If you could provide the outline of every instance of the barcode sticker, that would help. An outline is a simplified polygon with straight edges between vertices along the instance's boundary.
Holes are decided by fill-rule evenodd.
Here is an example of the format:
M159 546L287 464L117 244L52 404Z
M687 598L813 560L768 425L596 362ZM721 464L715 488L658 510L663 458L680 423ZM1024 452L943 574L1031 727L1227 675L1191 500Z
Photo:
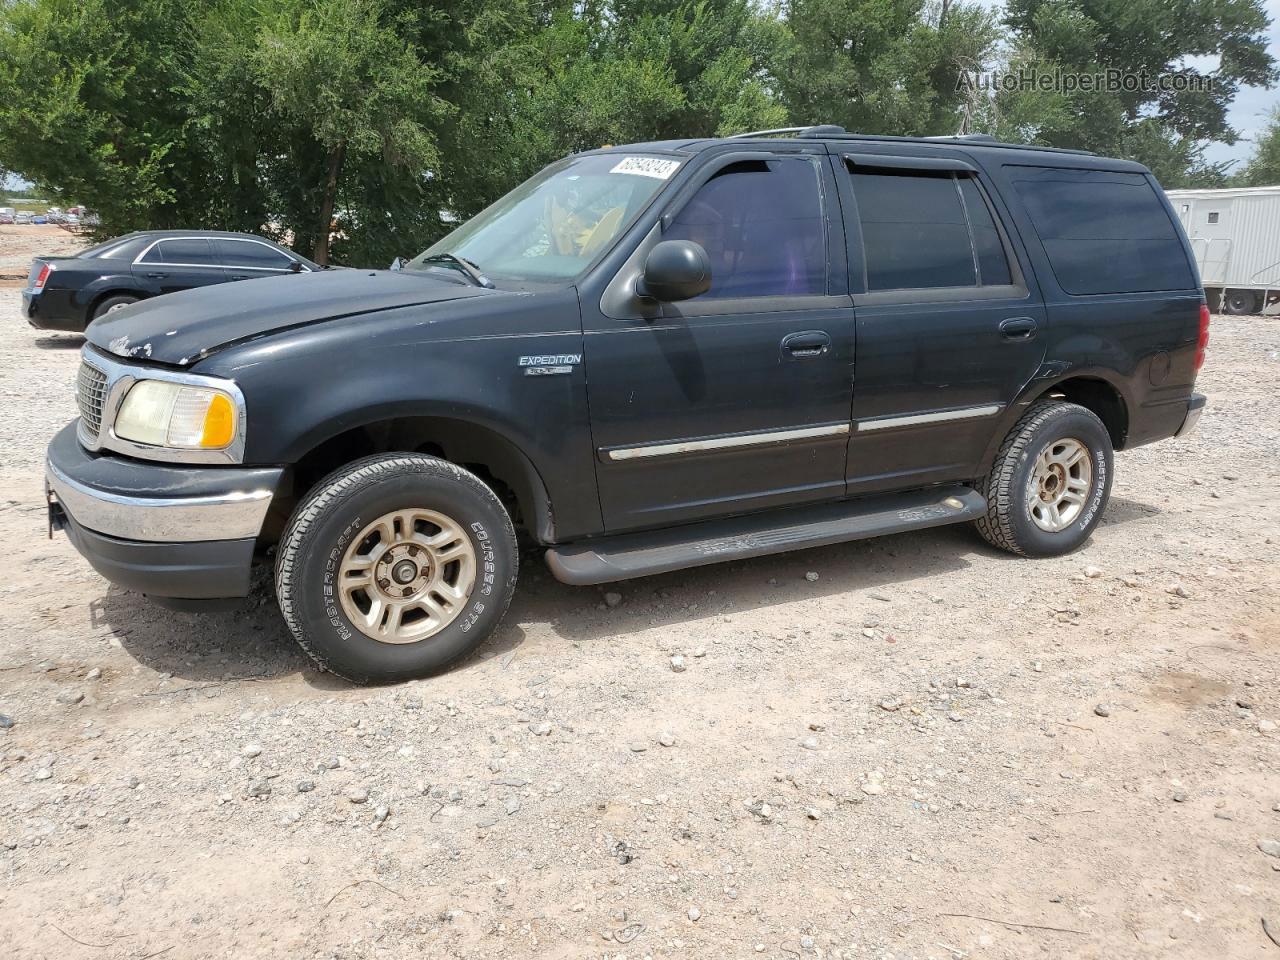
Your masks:
M610 173L639 175L664 180L669 179L680 165L680 161L650 157L628 156L624 158L611 169Z

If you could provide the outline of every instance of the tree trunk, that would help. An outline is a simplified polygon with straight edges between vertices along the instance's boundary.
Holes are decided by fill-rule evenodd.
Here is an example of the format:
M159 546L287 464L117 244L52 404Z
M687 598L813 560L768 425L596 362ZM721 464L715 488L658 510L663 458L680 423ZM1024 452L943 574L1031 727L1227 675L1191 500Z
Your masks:
M345 150L345 144L340 142L330 153L328 171L319 219L319 230L317 235L312 259L318 264L325 265L329 263L329 247L339 174Z

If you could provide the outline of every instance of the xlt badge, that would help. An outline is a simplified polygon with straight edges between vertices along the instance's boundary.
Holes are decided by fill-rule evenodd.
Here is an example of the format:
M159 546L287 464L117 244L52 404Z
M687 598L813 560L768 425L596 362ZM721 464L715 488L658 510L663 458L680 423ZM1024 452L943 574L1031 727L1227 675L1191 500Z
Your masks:
M522 356L518 358L518 365L524 369L526 376L560 375L571 373L573 366L579 364L582 358L580 354L563 354L561 355L544 355Z

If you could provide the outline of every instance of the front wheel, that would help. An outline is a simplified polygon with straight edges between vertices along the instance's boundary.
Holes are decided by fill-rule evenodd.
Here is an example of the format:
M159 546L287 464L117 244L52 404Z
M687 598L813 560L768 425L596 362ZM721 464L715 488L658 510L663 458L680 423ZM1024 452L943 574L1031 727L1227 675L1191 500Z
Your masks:
M978 486L989 502L986 516L975 522L980 533L991 544L1019 555L1042 557L1061 555L1076 549L1088 539L1106 507L1112 482L1113 450L1109 433L1098 417L1085 407L1065 402L1047 401L1033 405L1013 427L1001 447L989 473Z
M518 577L516 540L510 518L495 493L477 477L449 462L428 456L404 453L372 457L353 463L322 480L295 510L280 544L276 567L276 585L281 611L296 640L321 667L360 684L417 678L442 668L477 648L496 628L508 606Z

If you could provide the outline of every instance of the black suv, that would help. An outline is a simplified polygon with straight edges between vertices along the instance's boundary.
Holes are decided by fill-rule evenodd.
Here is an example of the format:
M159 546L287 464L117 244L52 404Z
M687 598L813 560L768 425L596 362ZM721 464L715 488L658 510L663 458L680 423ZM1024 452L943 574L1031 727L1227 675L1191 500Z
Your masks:
M96 318L143 299L202 286L321 269L317 265L268 240L247 234L212 231L143 231L124 235L67 257L37 257L33 261L23 296L23 311L30 325L38 329L80 332Z
M1112 483L1113 452L1190 431L1205 402L1191 391L1207 345L1208 317L1189 246L1161 190L1145 167L1077 152L1017 147L974 137L931 140L861 136L821 127L714 139L657 142L591 151L556 162L399 270L323 272L179 294L92 323L79 376L80 417L51 441L47 471L51 519L107 579L188 610L247 594L253 560L273 553L279 606L298 642L323 666L356 682L417 677L465 655L496 629L517 584L517 530L542 548L554 576L572 584L595 584L702 564L968 520L995 546L1032 557L1077 549L1097 525Z

